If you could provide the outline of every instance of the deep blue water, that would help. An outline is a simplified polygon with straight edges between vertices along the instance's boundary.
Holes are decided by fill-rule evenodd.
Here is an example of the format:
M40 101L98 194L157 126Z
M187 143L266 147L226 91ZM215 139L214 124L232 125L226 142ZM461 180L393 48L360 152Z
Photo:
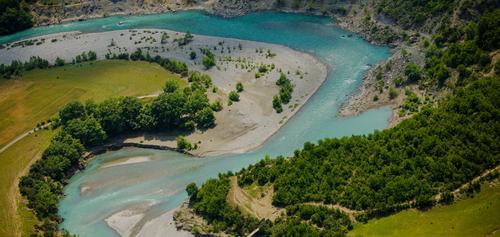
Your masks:
M328 79L304 107L281 129L258 150L244 154L215 157L201 159L188 157L174 152L129 148L107 153L99 156L91 162L86 170L74 176L65 190L66 196L60 204L60 214L65 220L61 226L80 236L116 236L116 233L107 227L103 220L108 216L131 205L149 202L156 203L146 214L146 218L152 218L176 207L187 197L184 191L185 185L193 181L199 184L221 172L230 170L236 171L263 158L267 154L272 156L289 155L307 141L316 141L321 138L346 136L354 134L366 134L378 129L384 129L387 125L391 109L383 108L369 111L358 116L346 118L336 117L339 106L359 86L369 64L373 65L389 57L388 48L371 45L357 36L347 37L350 33L335 26L329 18L324 17L272 12L256 13L230 19L217 17L194 11L183 12L140 16L119 16L37 28L0 38L0 43L35 36L58 32L78 30L84 32L94 32L133 28L161 28L207 35L237 38L285 45L314 55L329 67ZM106 168L101 168L102 164L116 159L136 156L152 156L154 161ZM81 196L80 187L99 184Z

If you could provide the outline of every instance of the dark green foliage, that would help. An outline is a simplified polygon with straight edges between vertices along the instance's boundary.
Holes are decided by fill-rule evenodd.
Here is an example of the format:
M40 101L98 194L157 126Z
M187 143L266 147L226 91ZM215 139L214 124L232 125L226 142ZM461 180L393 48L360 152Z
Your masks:
M273 108L275 109L277 113L281 113L283 111L282 104L280 97L277 95L276 94L273 98L272 104L273 102Z
M218 100L217 100L210 105L210 106L212 109L212 110L217 112L222 110L223 109L222 104L219 98Z
M288 104L290 101L292 97L293 90L293 86L290 81L283 72L282 74L281 72L280 77L276 82L276 85L278 85L280 89L279 88L279 93L278 95L273 97L273 107L276 111L277 113L281 113L283 110L281 104Z
M193 86L197 88L204 89L209 88L212 84L212 80L210 76L207 74L203 74L197 71L193 72L192 72L188 79L188 81L194 84ZM201 84L202 86L203 88L200 87ZM196 85L199 84L200 84L200 85Z
M84 118L86 115L85 108L83 104L81 102L77 101L73 101L64 106L59 112L59 117L61 124L65 125L71 120L80 118Z
M477 32L478 36L477 41L478 39L478 46L485 50L494 50L500 48L500 9L496 9L483 15L480 20L478 26ZM497 6L498 8L498 1Z
M235 102L240 100L239 94L235 91L231 91L228 96L230 101L235 101Z
M195 51L191 51L190 54L190 59L192 60L196 59L197 55Z
M209 128L214 126L215 124L215 116L213 111L210 106L205 106L204 108L197 112L194 119L197 125L201 128Z
M224 231L241 236L244 236L254 230L258 225L258 221L253 218L244 216L239 210L231 207L226 202L226 197L229 191L230 185L227 175L219 175L219 179L210 179L196 192L196 196L191 196L191 203L193 208L196 213L204 217L214 228L214 232Z
M184 136L180 135L176 138L177 145L177 149L180 151L185 151L190 150L192 149L192 145L186 140Z
M164 93L157 97L153 102L151 106L151 114L155 119L159 128L168 129L173 128L182 124L182 116L185 112L185 106L187 99L186 95L180 89L172 93Z
M29 28L33 25L32 17L29 12L29 9L27 5L24 1L14 0L2 0L0 3L0 35L4 35L9 34Z
M204 55L202 62L205 67L207 70L211 68L216 65L215 55L209 50L211 49L206 48L202 48L201 51Z
M196 198L198 192L198 188L196 184L197 183L191 183L186 186L186 191L189 197L192 198Z
M163 91L166 93L170 93L174 92L179 89L179 86L177 82L173 80L168 80L165 84Z
M374 216L383 215L411 207L428 208L434 205L434 196L442 192L444 202L449 202L454 198L449 193L488 169L497 166L500 162L500 111L500 79L496 77L481 79L464 88L458 88L453 97L442 102L438 108L424 107L421 112L404 121L394 128L364 136L355 136L320 140L317 145L307 142L302 150L296 150L291 158L278 157L274 159L267 158L237 173L240 186L256 183L263 185L271 183L274 188L273 205L287 208L288 215L286 219L279 219L262 230L272 236L343 236L352 226L347 216L336 210L303 204L309 202L340 205L352 209L366 211L359 219L364 220ZM231 232L235 232L231 224L237 219L242 220L238 215L229 220L226 216L235 211L227 208L225 200L229 185L226 177L222 176L215 180L209 180L201 187L194 205L195 210L212 223L217 223ZM470 189L474 190L479 185L472 185Z
M306 142L303 150L297 152L289 159L268 160L266 165L251 166L242 173L242 179L251 182L259 177L267 177L267 181L273 183L276 191L273 201L275 205L286 206L311 201L338 203L349 208L360 210L389 208L417 199L417 205L423 207L431 205L430 197L441 190L452 190L479 174L484 170L500 163L498 139L500 135L500 123L497 117L500 112L500 85L498 78L481 80L467 88L457 91L456 96L443 103L439 109L426 108L414 117L403 122L393 129L366 136L355 136L347 138L321 140L317 146Z
M418 26L424 23L428 19L432 17L441 15L444 13L451 12L455 5L457 1L455 0L435 0L431 1L409 0L381 0L378 4L379 8L378 10L383 13L387 15L393 19L399 24L404 27L409 28L413 26Z
M244 87L242 83L241 82L237 82L236 86L236 90L238 93L243 91L244 89Z
M64 59L62 59L58 57L57 57L55 61L55 65L58 66L64 66L65 64L65 63Z
M188 31L189 32L186 32L182 38L175 39L175 41L177 41L179 46L183 46L188 44L193 40L194 36Z
M69 134L70 134L77 139L79 139L82 144L87 147L99 145L103 144L107 137L106 133L101 126L97 119L93 117L89 117L84 119L74 119L68 122L64 127L64 131Z
M409 82L415 82L419 81L422 77L422 68L414 63L409 63L405 68L405 74Z
M82 144L76 139L65 133L60 133L53 138L51 145L46 150L40 160L36 161L34 165L31 167L28 175L21 178L19 185L20 191L27 198L29 207L33 208L37 217L45 221L47 226L52 226L59 221L57 214L57 205L62 193L62 186L78 166L82 155L84 151ZM57 227L53 231L57 231Z

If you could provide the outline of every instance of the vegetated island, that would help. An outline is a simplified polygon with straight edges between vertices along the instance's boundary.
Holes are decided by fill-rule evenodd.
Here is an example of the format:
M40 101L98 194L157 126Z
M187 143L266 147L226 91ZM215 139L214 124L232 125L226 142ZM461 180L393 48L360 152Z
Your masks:
M210 101L220 103L221 111L216 114L216 125L211 128L183 134L185 138L192 146L187 151L193 155L202 156L245 152L256 148L278 130L314 93L326 78L326 66L310 55L282 46L241 40L195 35L177 32L166 30L144 29L140 30L124 30L100 33L83 34L76 32L58 34L34 38L8 44L0 52L0 63L9 64L14 61L28 61L34 55L52 62L59 58L68 63L82 52L90 51L97 52L96 59L119 59L122 54L132 54L139 49L145 58L158 56L172 58L186 64L189 70L196 70L202 74L194 76L199 78L203 74L209 75L213 84L207 88ZM161 133L135 133L114 139L115 144L122 144L176 148L178 132L165 131ZM145 97L155 98L160 92ZM188 81L193 76L181 71L186 75Z

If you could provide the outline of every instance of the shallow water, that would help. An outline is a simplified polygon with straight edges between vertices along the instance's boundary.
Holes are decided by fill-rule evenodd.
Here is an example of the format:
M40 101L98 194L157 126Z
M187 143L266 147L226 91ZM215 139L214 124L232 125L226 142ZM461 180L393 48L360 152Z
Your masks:
M61 201L59 214L65 219L61 226L80 236L117 236L115 232L106 226L104 219L118 211L135 204L150 203L155 204L146 214L146 218L153 218L178 206L186 197L184 190L185 185L191 182L201 183L211 177L216 177L219 172L236 171L263 158L267 154L272 156L292 154L294 150L299 148L307 141L316 141L322 138L371 133L374 129L382 129L387 126L390 113L389 107L369 111L356 117L343 118L335 117L339 106L360 84L363 75L370 66L388 57L390 52L387 48L371 45L360 38L336 27L328 18L295 14L269 12L259 13L228 19L207 15L200 11L183 12L141 16L113 17L32 29L9 36L0 38L0 43L38 35L67 31L78 30L84 32L93 32L132 28L164 28L179 31L189 31L193 33L275 43L285 45L314 55L330 67L328 78L319 90L293 118L258 150L244 154L223 156L200 159L168 151L128 148L111 152L98 156L91 162L86 170L74 176L65 190L66 197ZM152 161L102 168L103 163L122 158L123 157L150 156ZM86 192L80 194L82 187Z

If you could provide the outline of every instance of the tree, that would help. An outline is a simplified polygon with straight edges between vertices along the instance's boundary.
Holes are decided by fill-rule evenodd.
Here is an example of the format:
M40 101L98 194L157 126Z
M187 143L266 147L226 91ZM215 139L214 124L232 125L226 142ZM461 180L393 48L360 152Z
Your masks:
M178 85L177 81L173 80L167 80L164 87L163 91L166 93L172 93L179 89L179 85Z
M186 140L184 136L180 135L176 138L177 145L177 149L180 151L185 151L190 150L192 149L192 145Z
M421 67L417 65L414 63L409 63L405 68L405 74L408 80L408 81L415 82L420 80L422 76L421 75L422 71Z
M273 107L276 111L277 113L281 113L283 111L282 104L281 100L279 96L275 95L273 98L272 104L273 102Z
M29 9L24 1L12 0L3 0L0 5L0 35L5 35L9 34L29 28L33 25L32 17L29 13Z
M84 146L89 147L103 144L103 143L107 137L106 133L101 126L97 120L93 117L89 117L84 119L73 119L64 127L64 131L74 137L80 140L80 141Z
M190 54L190 59L192 60L196 59L197 55L195 51L191 51Z
M141 125L140 117L142 109L143 106L138 98L134 97L126 96L128 97L124 97L120 100L121 110L121 116L124 123L124 130L131 130L133 131L138 130L142 128L142 123Z
M185 106L185 112L189 114L190 114L191 117L194 117L196 113L201 110L210 106L209 101L207 97L203 91L199 90L194 90L188 97Z
M185 112L185 105L187 101L187 97L185 95L182 91L178 90L172 93L164 93L159 96L152 102L151 107L151 114L156 121L156 125L160 128L173 128L181 124L182 124L182 116Z
M81 118L85 117L86 115L85 109L82 103L78 101L74 101L69 103L65 106L59 111L59 116L60 120L63 125L67 124L69 121L74 119Z
M229 94L229 100L231 101L235 101L235 102L240 100L239 94L235 91L231 91Z
M206 70L207 68L207 70L216 65L215 60L215 58L214 57L204 56L202 62L205 67Z
M122 132L125 126L125 122L123 116L122 109L123 109L118 98L112 98L108 99L97 105L97 110L95 116L106 133L111 135L114 134L118 134Z
M196 183L193 182L193 183L188 184L186 187L186 191L188 195L190 198L191 199L196 198L197 192L198 192L198 188L196 184Z
M58 66L64 66L65 62L64 59L62 59L58 57L57 57L55 61L55 65Z
M244 89L243 84L241 82L237 82L236 87L236 89L238 93L243 91Z
M198 126L202 128L207 128L211 127L215 125L215 116L212 110L209 106L208 106L196 113L195 119L194 119Z
M500 48L500 9L496 9L487 13L482 16L479 22L477 32L478 30L478 46L485 50L494 50Z

